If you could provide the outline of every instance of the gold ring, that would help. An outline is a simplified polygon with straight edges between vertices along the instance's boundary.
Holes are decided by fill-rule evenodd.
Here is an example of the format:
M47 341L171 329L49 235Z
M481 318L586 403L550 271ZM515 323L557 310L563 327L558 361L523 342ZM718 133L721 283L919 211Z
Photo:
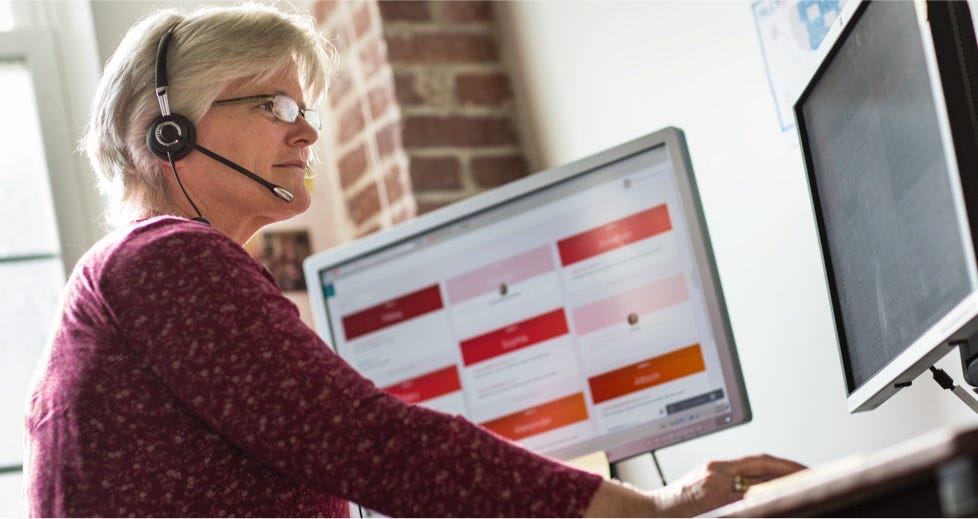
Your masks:
M735 475L733 479L732 490L738 493L742 493L746 492L749 488L751 484L750 479L741 475Z

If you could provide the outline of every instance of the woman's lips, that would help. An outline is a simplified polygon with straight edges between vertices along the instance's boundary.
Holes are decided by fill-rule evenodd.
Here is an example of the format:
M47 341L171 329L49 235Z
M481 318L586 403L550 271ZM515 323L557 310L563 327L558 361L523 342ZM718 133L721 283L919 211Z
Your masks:
M293 162L289 162L277 164L276 163L275 167L290 168L295 168L300 169L304 171L307 168L306 163L297 161Z

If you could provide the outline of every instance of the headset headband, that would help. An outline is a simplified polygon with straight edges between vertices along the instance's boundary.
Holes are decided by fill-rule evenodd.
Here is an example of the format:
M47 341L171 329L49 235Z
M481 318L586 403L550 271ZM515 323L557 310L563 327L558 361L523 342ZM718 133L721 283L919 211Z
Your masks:
M158 47L156 59L156 92L159 102L162 116L166 116L170 115L170 111L167 93L167 85L168 81L166 61L167 52L170 40L177 25L177 23L169 28L160 40Z

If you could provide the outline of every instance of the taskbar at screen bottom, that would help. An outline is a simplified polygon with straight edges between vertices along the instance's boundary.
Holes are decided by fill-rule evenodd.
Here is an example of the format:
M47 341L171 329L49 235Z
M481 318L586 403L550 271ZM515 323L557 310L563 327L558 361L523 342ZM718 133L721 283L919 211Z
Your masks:
M734 412L729 401L722 397L722 389L712 393L721 397L711 400L699 401L690 406L678 406L670 410L666 416L638 424L628 428L608 433L582 441L579 439L572 444L526 445L532 450L557 459L568 460L600 451L605 452L611 461L616 461L656 450L700 436L742 423L747 420Z

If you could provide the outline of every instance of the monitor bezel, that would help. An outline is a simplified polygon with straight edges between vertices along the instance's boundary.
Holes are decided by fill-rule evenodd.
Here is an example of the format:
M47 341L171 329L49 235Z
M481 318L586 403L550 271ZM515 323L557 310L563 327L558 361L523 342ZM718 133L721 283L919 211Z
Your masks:
M966 340L978 330L978 289L973 291L860 386L855 384L847 351L839 293L832 267L824 216L821 208L806 128L803 106L827 68L873 0L850 0L843 8L819 47L815 67L792 106L817 230L827 289L829 293L839 358L844 375L847 407L853 413L874 409L903 388L908 386L923 372L955 348L958 342ZM939 66L936 47L941 41L934 39L926 2L914 2L915 9L940 130L942 143L954 196L955 211L960 225L965 226L971 221L970 229L962 229L961 238L970 263L972 278L976 271L974 248L975 241L974 205L967 202L975 199L974 187L962 185L951 119L945 98L948 89L943 80Z
M341 266L366 254L395 253L401 247L408 247L419 236L453 225L462 219L494 209L646 151L664 146L674 169L685 216L687 220L696 263L706 301L707 310L716 338L722 372L730 393L728 397L730 404L729 421L707 424L699 422L687 427L677 427L668 433L635 439L629 433L627 441L613 444L603 448L612 462L748 422L753 419L716 264L688 151L682 130L669 127L582 159L528 176L436 210L395 226L311 256L303 264L316 331L326 343L333 347L321 276L322 272ZM603 449L559 449L545 454L558 458L567 459Z

